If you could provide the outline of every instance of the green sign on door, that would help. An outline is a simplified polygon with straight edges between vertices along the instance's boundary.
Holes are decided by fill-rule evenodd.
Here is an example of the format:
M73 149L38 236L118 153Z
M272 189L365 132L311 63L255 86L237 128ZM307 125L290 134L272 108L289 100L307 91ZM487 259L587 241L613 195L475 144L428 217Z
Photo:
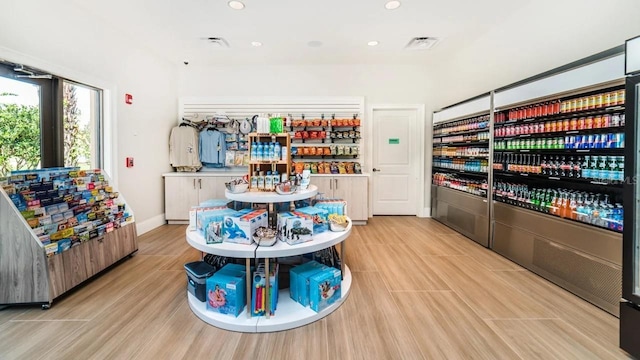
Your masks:
M399 138L389 138L389 144L399 144L400 140Z

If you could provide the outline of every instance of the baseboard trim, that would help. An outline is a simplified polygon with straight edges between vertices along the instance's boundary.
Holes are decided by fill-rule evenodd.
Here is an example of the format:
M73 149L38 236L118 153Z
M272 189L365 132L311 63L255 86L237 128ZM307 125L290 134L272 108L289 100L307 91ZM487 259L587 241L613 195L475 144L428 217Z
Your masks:
M147 220L140 222L136 222L137 228L137 235L141 235L154 229L165 224L166 223L165 218L165 214L163 213L153 217Z
M431 216L431 209L429 208L423 208L417 216L417 217L422 218L430 218Z

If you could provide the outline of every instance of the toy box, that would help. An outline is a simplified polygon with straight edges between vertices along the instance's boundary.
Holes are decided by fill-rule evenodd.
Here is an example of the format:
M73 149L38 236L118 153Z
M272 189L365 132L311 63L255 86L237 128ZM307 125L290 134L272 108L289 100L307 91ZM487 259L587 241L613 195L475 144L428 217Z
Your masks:
M304 306L309 306L310 302L310 278L314 275L319 273L324 270L328 268L328 267L318 263L316 266L309 267L308 269L298 272L296 279L297 302Z
M224 314L232 315L237 317L243 310L245 305L246 292L245 287L245 280L244 276L240 276L229 274L222 272L217 272L206 280L207 301L206 306L208 310Z
M206 288L206 279L214 274L215 268L203 261L197 261L195 262L191 262L184 265L187 275L187 288L190 293L196 297L200 301L205 303L207 295Z
M298 301L298 274L302 272L310 269L316 267L320 267L323 265L315 261L310 261L294 267L290 269L290 287L289 285L290 292L290 296L293 300Z
M319 234L329 230L328 214L328 210L316 207L309 206L295 210L295 213L302 213L311 216L313 220L313 234Z
M277 235L279 240L284 241L291 245L302 243L313 240L313 220L311 216L301 213L295 213L290 212L286 213L282 213L278 214L277 227Z
M266 304L267 295L266 290L266 281L265 268L264 264L260 264L255 272L254 272L252 288L252 316L261 316L265 315L267 309ZM269 315L274 315L277 308L279 289L278 277L279 269L279 264L270 264L270 271L269 275L270 283L270 297Z
M334 268L327 268L309 278L309 290L310 306L313 311L320 312L341 298L341 271Z
M314 206L318 208L324 209L328 211L328 215L334 214L343 215L347 215L347 205L346 201L337 199L333 199L329 200L325 199L325 200L317 200Z
M241 213L237 215L225 216L223 230L223 240L227 242L243 244L253 244L253 234L258 227L268 227L268 214L266 210L256 210L243 214Z
M223 242L223 225L225 216L232 215L237 215L236 211L226 208L221 208L223 209L208 210L197 213L197 230L201 233L204 238L206 243L209 244L219 243Z

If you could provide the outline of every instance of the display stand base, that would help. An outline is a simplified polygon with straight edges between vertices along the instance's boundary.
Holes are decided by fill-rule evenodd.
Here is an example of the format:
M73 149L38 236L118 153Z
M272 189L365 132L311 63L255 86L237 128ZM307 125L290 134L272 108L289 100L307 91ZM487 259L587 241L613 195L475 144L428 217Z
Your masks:
M201 302L188 292L188 302L191 309L195 315L205 322L219 328L232 331L249 333L264 332L273 332L291 329L309 324L321 319L332 313L342 305L349 294L352 280L350 269L345 264L341 292L341 298L327 308L319 312L315 312L308 307L304 307L290 298L288 289L280 290L276 313L268 319L262 316L248 318L246 309L237 317L213 312L206 309L206 303Z

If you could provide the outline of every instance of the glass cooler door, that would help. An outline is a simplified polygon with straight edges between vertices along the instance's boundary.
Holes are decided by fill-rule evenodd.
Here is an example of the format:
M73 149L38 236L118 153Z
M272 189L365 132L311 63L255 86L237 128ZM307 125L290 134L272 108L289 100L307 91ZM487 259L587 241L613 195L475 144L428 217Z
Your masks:
M622 281L622 298L636 305L640 305L640 222L638 218L640 214L640 171L640 127L638 121L640 117L640 75L626 77L626 100L625 161L626 165L624 187L624 198L631 201L624 201L624 215Z

